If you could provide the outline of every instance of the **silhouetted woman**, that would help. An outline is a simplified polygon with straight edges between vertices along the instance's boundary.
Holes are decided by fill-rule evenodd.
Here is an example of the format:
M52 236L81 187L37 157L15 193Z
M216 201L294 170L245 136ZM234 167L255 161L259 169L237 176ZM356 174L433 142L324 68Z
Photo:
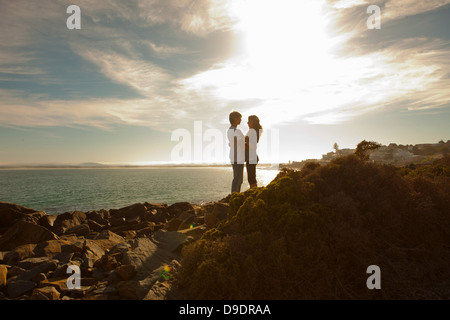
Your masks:
M245 137L245 149L246 153L245 156L247 172L248 181L251 189L257 187L256 172L256 166L259 161L259 158L257 154L257 145L259 141L260 136L262 132L262 127L259 119L256 115L252 115L248 117L248 122L247 122L249 129Z

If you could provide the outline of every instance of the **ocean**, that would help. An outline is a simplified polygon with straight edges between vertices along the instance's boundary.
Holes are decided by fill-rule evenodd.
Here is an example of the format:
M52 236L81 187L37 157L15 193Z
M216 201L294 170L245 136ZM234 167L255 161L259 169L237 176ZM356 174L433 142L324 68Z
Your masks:
M70 211L87 211L105 209L118 209L136 203L150 202L171 204L185 201L197 204L220 200L230 193L232 177L232 171L231 167L177 167L163 168L159 167L131 168L30 169L0 170L0 201L13 203L38 210L42 210L49 214L59 214ZM277 176L278 170L257 169L258 186L265 186ZM241 192L249 188L245 171Z

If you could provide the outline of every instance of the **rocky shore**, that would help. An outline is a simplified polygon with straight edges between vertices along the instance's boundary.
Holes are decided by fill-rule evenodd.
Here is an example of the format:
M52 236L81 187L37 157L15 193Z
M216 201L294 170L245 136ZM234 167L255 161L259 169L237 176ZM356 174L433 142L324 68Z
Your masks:
M120 299L133 300L146 300L177 299L177 294L172 282L180 268L181 248L187 244L199 239L204 232L226 217L228 212L228 197L219 201L200 205L181 202L170 205L154 203L138 203L123 208L85 212L77 211L54 215L10 203L0 202L0 300L69 300L73 299L100 300ZM73 289L68 287L69 278L73 274L71 266L79 266L80 286Z

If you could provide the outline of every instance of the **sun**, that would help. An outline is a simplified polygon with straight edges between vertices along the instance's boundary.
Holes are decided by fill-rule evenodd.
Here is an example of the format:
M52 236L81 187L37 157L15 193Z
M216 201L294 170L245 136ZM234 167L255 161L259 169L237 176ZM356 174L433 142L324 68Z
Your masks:
M243 35L243 56L239 57L240 61L235 63L235 67L226 72L222 76L240 79L235 81L236 85L224 86L222 90L224 98L234 96L238 98L258 98L266 102L258 106L258 113L267 113L269 121L278 122L277 115L281 118L285 117L281 112L274 115L273 106L279 107L282 99L282 109L289 114L304 114L325 108L332 103L331 95L321 95L317 100L317 94L328 83L329 79L336 79L342 70L333 57L332 52L334 41L328 35L326 30L327 24L326 16L323 11L324 2L320 0L251 0L241 1L237 0L233 2L231 14L237 17L237 27Z

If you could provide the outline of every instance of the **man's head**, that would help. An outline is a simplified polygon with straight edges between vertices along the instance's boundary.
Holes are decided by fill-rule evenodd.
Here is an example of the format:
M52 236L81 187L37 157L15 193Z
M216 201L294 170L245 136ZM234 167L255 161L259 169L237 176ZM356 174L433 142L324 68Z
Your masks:
M230 123L232 126L236 126L240 124L241 122L242 116L239 112L235 111L234 111L230 113L229 118Z

